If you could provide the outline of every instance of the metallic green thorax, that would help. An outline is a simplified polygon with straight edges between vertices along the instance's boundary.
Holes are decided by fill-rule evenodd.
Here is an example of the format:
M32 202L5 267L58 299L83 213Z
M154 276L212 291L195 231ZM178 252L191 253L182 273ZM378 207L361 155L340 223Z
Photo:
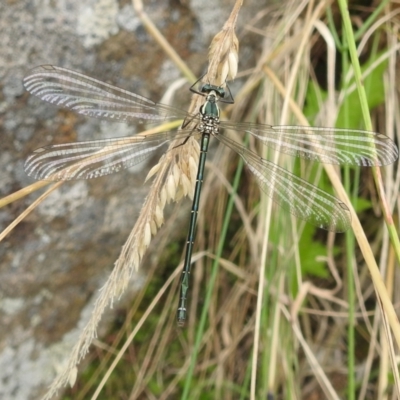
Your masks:
M217 98L217 95L215 91L211 91L207 96L207 99L204 105L201 107L200 112L201 113L203 117L215 117L219 118L220 114L220 111L218 106L216 102Z

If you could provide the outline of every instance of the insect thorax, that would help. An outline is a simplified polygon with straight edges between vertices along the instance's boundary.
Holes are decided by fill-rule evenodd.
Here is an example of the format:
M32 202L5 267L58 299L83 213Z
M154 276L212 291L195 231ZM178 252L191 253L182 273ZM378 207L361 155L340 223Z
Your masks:
M218 97L214 91L213 91L207 95L206 101L200 109L201 118L201 122L198 128L198 130L202 133L214 134L218 134L219 126L219 120L220 112L219 108L217 104Z

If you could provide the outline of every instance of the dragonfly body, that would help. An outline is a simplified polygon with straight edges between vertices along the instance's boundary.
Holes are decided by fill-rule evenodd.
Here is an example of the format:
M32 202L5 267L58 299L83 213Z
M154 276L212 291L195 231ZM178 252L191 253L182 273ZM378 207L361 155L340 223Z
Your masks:
M217 102L224 92L221 92L221 88L209 85L202 87L203 93L207 94L205 103L200 107L200 123L197 128L201 135L200 154L193 201L188 236L186 246L186 250L183 270L182 274L179 305L177 315L178 324L182 326L186 318L186 307L187 293L189 286L189 280L191 261L193 250L195 235L195 229L199 206L201 189L204 177L204 173L206 158L210 137L210 135L217 135L219 130L219 123L220 111Z
M122 169L130 167L146 159L163 146L177 139L182 139L182 145L192 136L201 138L199 162L185 257L178 314L178 322L182 323L186 317L186 302L197 215L206 157L211 135L241 156L247 166L253 174L259 186L272 200L297 217L305 220L320 228L342 233L350 227L351 219L348 207L342 201L277 165L262 158L225 134L229 130L247 133L265 145L286 154L314 161L340 165L379 166L393 163L398 157L398 149L394 142L385 135L369 131L314 127L288 126L276 126L248 123L241 123L219 120L220 112L217 102L233 102L224 89L207 83L202 86L201 91L191 90L206 98L197 115L192 115L174 107L156 103L144 97L73 71L50 65L35 67L24 79L25 89L43 100L87 116L114 121L130 122L145 121L159 122L169 120L182 119L186 121L179 130L151 135L99 140L51 145L37 149L26 159L25 171L37 179L56 180L89 179L117 172Z

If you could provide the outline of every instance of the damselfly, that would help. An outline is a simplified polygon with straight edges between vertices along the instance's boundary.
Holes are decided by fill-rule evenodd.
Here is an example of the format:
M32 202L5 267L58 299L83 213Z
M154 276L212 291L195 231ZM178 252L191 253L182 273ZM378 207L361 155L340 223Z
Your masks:
M196 223L206 158L210 135L239 154L255 177L260 189L282 207L294 215L326 230L342 232L349 228L351 221L348 207L340 200L275 164L261 157L227 136L225 131L230 130L248 133L267 146L289 155L330 164L368 166L380 166L392 163L398 158L398 150L394 142L385 135L367 131L316 127L278 126L220 121L219 101L233 103L233 99L228 89L206 83L197 90L192 86L192 91L205 97L204 103L196 114L192 115L178 108L156 103L144 97L70 70L45 64L34 69L24 78L25 88L31 93L48 102L68 108L80 114L101 119L131 123L139 120L155 122L179 119L185 120L180 130L149 135L97 140L51 145L37 149L26 160L25 171L36 179L51 180L89 179L107 175L132 166L144 160L170 141L181 139L182 146L190 136L200 139L200 155L182 277L180 299L177 319L182 324L186 318L186 302Z

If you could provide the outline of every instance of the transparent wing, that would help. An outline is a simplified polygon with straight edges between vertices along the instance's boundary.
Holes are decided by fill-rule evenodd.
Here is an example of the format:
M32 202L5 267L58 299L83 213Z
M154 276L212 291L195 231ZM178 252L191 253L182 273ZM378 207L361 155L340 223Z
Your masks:
M39 180L50 180L55 181L77 179L90 179L114 173L137 164L143 161L172 140L181 138L186 139L194 131L188 130L186 131L174 131L144 136L139 135L134 137L97 140L51 145L36 149L26 160L24 167L27 174Z
M272 200L297 217L307 221L316 226L330 231L343 232L349 228L351 221L351 216L348 207L338 199L277 165L262 158L226 136L220 135L214 136L221 142L239 154L242 158L255 177L261 190L269 196Z
M219 127L249 133L267 146L283 153L314 161L330 164L370 166L379 166L391 164L398 158L398 148L390 138L382 134L368 131L330 128L295 126L275 126L247 123L237 123L221 121Z
M43 65L33 69L23 80L24 85L27 91L43 100L53 104L71 109L80 114L115 121L127 122L148 121L159 121L179 119L187 117L187 112L166 105L158 104L144 97L79 73L67 69L49 65Z

